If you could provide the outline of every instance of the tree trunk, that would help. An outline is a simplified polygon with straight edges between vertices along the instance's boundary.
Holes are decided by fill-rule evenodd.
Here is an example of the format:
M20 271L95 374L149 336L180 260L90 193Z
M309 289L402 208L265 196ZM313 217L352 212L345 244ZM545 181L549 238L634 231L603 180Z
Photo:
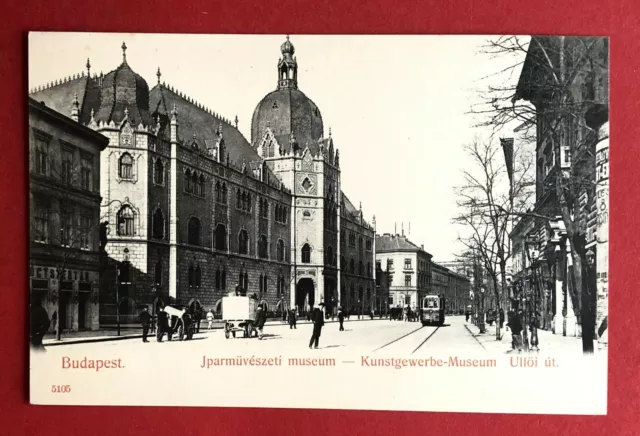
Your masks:
M585 236L581 234L576 234L572 239L571 255L572 255L574 277L576 286L579 293L580 313L581 320L583 352L585 354L593 354L594 350L595 328L595 314L593 308L593 291L590 285L589 274L585 274L589 267L586 261Z
M57 313L56 322L56 340L61 340L61 336L60 321L61 317L60 312L60 301L61 297L60 280L58 280L59 283L58 296L56 304L56 315Z

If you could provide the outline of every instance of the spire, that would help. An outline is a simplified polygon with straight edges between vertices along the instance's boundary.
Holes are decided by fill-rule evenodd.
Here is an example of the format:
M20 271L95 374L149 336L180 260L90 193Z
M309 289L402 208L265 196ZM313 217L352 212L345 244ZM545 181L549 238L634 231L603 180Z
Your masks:
M329 127L329 138L331 138L332 134L331 127Z
M74 99L72 103L71 116L72 119L77 122L79 119L79 103L77 95L77 93L74 93Z
M87 60L85 67L86 65L87 72L87 76L91 77L90 76L90 71L91 67L90 60L88 57Z
M238 124L239 120L237 115L236 114L234 121L236 130L238 128Z
M297 73L298 69L297 62L294 56L295 50L294 46L290 41L289 35L287 35L286 40L281 46L281 52L283 56L279 61L278 66L278 89L297 89Z
M129 112L128 107L125 107L124 114L126 119L127 117L128 119Z
M177 117L178 113L177 108L175 102L174 104L171 113L171 115L172 125L175 120L177 123Z
M156 75L157 77L157 82L159 86L161 82L161 75L162 75L159 67L158 67Z
M121 48L123 52L123 63L126 63L126 53L127 47L125 42L123 42Z

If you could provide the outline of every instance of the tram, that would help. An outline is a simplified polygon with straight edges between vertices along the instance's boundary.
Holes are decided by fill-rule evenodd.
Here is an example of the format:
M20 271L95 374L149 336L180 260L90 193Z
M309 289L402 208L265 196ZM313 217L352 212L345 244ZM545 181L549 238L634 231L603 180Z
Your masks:
M444 324L445 316L445 299L443 296L435 295L428 295L423 298L420 314L421 320L423 326L434 325L442 326Z

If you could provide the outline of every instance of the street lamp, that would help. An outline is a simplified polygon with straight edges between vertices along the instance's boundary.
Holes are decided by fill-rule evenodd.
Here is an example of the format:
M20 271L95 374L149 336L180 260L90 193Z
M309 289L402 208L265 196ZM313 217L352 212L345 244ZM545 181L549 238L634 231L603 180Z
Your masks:
M589 248L589 249L586 253L586 255L587 263L589 267L593 267L595 264L595 254L591 248Z

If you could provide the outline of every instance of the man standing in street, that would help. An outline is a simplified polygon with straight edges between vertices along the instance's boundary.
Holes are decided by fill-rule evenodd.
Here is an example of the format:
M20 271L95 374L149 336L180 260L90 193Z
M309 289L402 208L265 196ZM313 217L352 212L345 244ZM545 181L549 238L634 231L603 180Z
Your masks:
M165 331L169 335L169 327L167 314L162 308L158 313L158 318L157 325L158 323L157 336L157 342L162 342Z
M289 321L290 329L297 329L296 323L297 317L296 310L296 306L292 306L289 312Z
M512 333L512 347L520 352L522 351L522 328L523 330L521 319L521 311L519 310L516 314L515 311L509 321L509 326Z
M255 328L257 329L258 333L258 338L261 340L263 337L263 330L266 320L266 312L264 308L263 304L259 304L256 310L256 315Z
M39 301L34 301L31 306L30 321L30 341L34 350L41 351L45 351L43 343L43 338L47 332L50 326L50 321L47 313Z
M151 317L148 311L148 307L144 307L142 311L139 315L139 318L141 322L143 331L143 341L144 343L148 342L147 337L149 330L151 319Z
M312 348L318 349L319 340L321 333L322 328L324 324L324 315L323 311L324 303L320 303L320 305L314 309L311 316L311 320L313 323L313 333L310 340L309 346L310 350Z
M339 331L344 331L343 323L344 321L344 313L340 307L338 310L339 329Z
M208 324L208 330L211 330L213 325L214 316L212 311L210 308L209 310L206 317Z

